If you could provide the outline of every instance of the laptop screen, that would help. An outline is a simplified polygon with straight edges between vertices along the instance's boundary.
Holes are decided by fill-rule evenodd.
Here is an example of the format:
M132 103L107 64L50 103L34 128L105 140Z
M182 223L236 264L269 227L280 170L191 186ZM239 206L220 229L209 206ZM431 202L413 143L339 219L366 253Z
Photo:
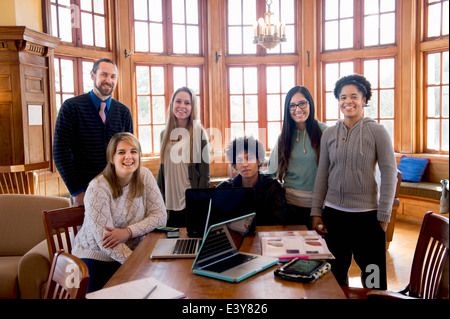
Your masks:
M197 189L186 189L186 226L189 237L203 237L206 228L207 229L212 225L255 212L256 202L256 196L253 188L201 188ZM206 225L210 201L211 199L211 210L208 225ZM251 232L254 233L254 225L252 225Z
M211 226L204 240L196 259L197 263L196 267L202 267L205 263L209 263L213 258L223 258L224 255L229 254L230 255L238 250L248 232L250 227L253 222L255 214L250 214L225 222Z

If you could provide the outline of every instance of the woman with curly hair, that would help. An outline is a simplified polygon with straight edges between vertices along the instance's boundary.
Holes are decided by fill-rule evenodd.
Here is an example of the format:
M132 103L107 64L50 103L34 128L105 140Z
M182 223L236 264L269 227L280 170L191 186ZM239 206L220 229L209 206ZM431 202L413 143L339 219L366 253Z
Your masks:
M336 82L334 92L340 110L344 117L322 134L320 158L314 189L314 194L312 206L313 228L325 236L326 242L336 259L330 261L333 273L341 286L348 286L348 271L353 257L362 271L362 283L364 287L386 289L386 239L385 232L389 221L395 192L397 171L393 147L390 136L385 128L372 119L363 116L363 112L372 95L370 83L362 75L354 74L343 77ZM377 163L381 174L381 182L379 195L375 174Z

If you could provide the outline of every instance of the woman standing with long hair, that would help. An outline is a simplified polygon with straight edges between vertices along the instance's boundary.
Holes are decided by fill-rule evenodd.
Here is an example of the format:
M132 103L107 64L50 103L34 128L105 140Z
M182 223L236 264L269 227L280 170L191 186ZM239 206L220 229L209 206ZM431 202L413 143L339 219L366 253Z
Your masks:
M320 153L320 143L322 132L326 129L326 125L315 119L315 107L313 99L308 89L303 86L295 86L286 94L284 109L284 119L281 133L273 150L270 157L267 171L281 181L286 191L286 199L289 206L286 218L286 223L291 224L302 224L311 229L311 220L310 215L312 196Z
M209 153L209 147L207 134L198 120L196 98L195 93L189 88L185 87L181 87L174 92L167 112L167 120L165 130L161 132L160 165L157 177L157 182L165 201L168 214L168 226L177 227L185 227L186 222L185 211L186 206L185 199L185 191L189 188L205 188L209 187L210 176Z

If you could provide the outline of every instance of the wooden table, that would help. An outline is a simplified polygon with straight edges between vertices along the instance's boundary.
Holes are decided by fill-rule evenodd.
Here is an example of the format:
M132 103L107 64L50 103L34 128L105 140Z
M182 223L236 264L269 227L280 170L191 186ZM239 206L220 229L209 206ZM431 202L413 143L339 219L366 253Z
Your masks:
M186 294L189 299L299 299L303 298L312 299L346 299L331 271L312 283L301 283L288 281L275 278L273 272L276 266L269 268L238 283L233 283L194 274L191 269L194 259L150 259L150 255L158 239L166 237L164 233L153 232L148 234L135 250L106 284L105 288L130 281L145 278L150 276ZM259 235L246 237L239 251L257 254L261 252ZM305 226L258 226L256 231L302 230ZM186 229L180 229L180 237L186 237Z

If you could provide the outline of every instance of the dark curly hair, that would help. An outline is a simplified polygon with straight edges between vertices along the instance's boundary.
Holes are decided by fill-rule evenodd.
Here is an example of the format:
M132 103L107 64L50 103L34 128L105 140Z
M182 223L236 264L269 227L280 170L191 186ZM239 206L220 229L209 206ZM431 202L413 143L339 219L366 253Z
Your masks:
M335 98L339 100L339 95L343 87L347 85L355 85L357 88L359 92L361 92L366 99L366 105L367 105L372 95L371 85L369 81L363 76L359 74L351 74L353 75L348 75L341 78L335 83L334 94Z
M264 163L265 159L265 148L262 142L259 141L252 136L247 137L246 136L242 137L236 138L228 144L225 150L226 160L234 166L237 162L236 157L238 155L243 151L248 154L254 155L259 162Z

